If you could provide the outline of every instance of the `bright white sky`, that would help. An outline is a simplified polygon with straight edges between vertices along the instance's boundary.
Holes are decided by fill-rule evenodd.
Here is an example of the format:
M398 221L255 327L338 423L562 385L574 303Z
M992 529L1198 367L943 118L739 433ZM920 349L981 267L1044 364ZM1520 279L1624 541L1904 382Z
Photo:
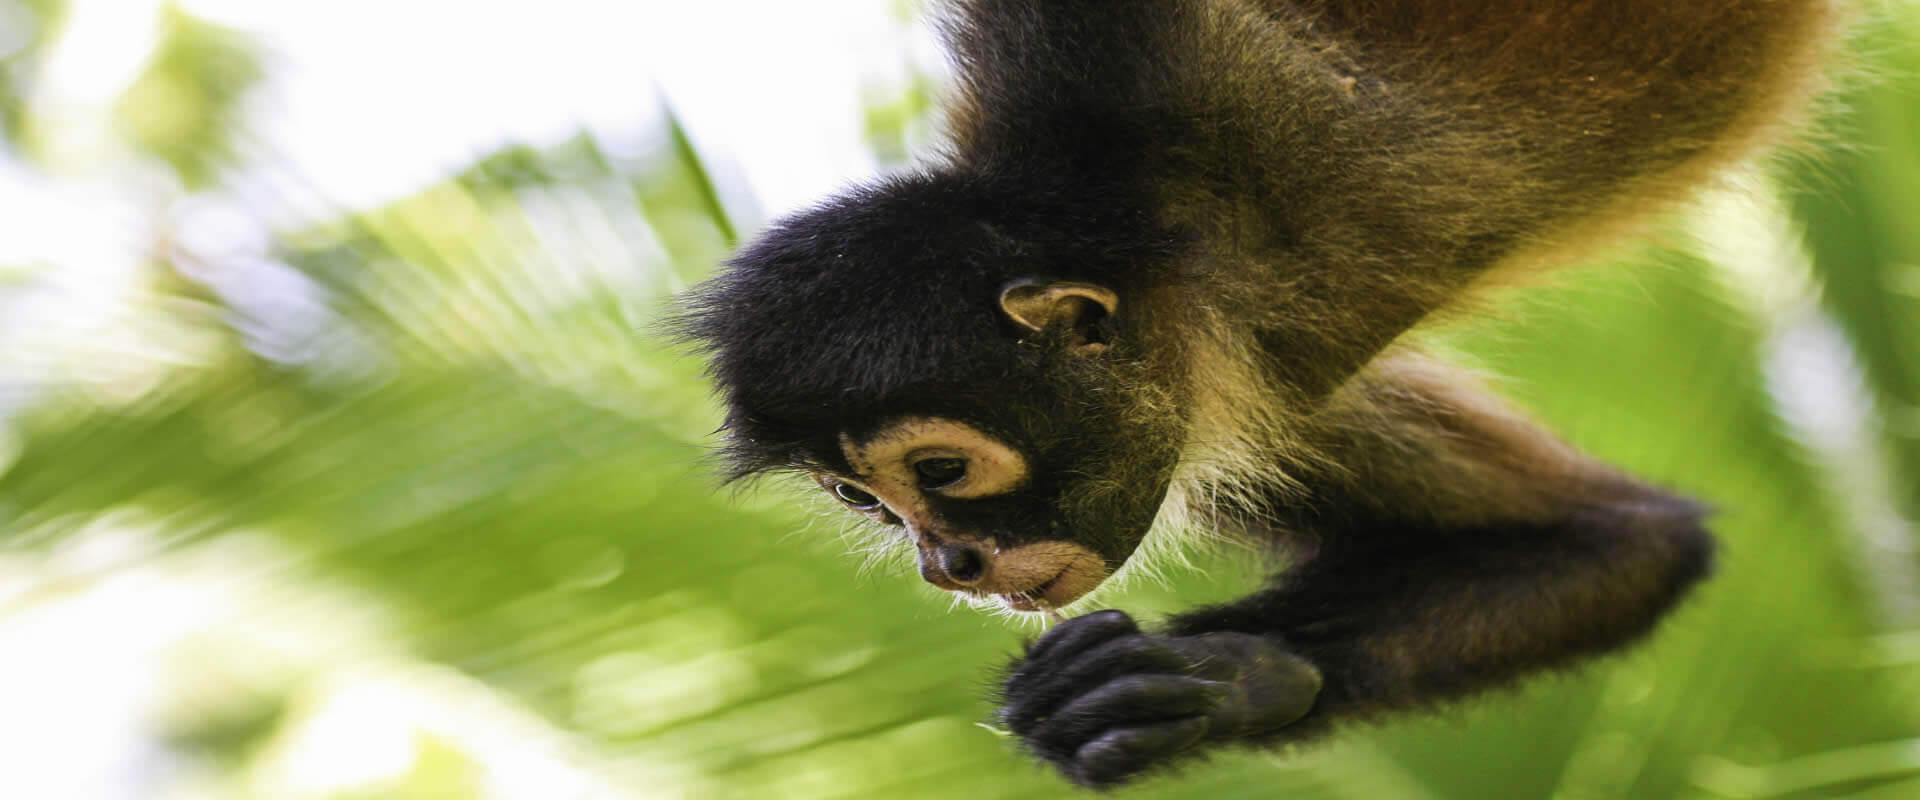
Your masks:
M245 31L265 45L271 81L255 99L261 152L333 203L363 208L406 195L508 142L551 143L586 128L615 153L636 146L636 135L654 129L661 94L670 100L704 152L730 160L768 213L791 209L875 168L862 139L861 90L907 80L909 28L885 0L774 0L477 2L473 0L339 0L304 2L180 0L188 13ZM53 123L57 180L48 183L0 162L0 219L36 219L33 229L0 237L0 263L93 261L104 219L140 217L127 157L112 137L108 114L113 100L142 67L153 42L160 0L74 0L70 21L31 100L33 111ZM252 209L272 220L290 222L305 215L300 209Z
M666 92L706 149L738 159L767 206L788 208L872 167L861 141L859 91L864 75L905 62L887 51L900 37L886 0L702 0L698 2L574 0L511 3L464 0L358 0L294 3L251 0L188 0L189 11L258 34L284 62L273 67L285 80L272 95L268 131L271 142L338 198L360 205L404 193L510 140L550 142L587 127L611 148L632 140L656 114L656 91Z

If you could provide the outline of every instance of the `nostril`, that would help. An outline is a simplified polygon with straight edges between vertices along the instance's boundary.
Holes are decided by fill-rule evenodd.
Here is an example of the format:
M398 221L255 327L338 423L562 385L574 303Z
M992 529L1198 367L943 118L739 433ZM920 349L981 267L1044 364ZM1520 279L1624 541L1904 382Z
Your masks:
M953 581L963 584L973 584L980 580L987 566L983 555L975 548L966 544L952 543L943 545L938 549L938 558L941 569Z

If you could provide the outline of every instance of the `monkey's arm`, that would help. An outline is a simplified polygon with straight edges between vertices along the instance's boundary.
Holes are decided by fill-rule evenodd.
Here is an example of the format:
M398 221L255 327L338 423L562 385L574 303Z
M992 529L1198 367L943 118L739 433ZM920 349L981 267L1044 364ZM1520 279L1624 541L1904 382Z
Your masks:
M1228 605L1183 616L1171 626L1176 633L1228 630L1276 634L1325 673L1326 687L1312 717L1330 719L1451 698L1624 644L1647 631L1708 568L1713 547L1696 503L1639 483L1583 456L1478 389L1467 375L1431 361L1402 356L1382 359L1342 390L1320 421L1317 443L1340 469L1308 477L1310 495L1274 520L1278 526L1316 539L1315 551L1260 593Z
M1646 632L1709 568L1713 543L1700 526L1701 508L1687 500L1638 484L1574 452L1431 362L1390 357L1357 377L1317 421L1316 442L1339 466L1306 478L1310 495L1258 523L1313 541L1312 552L1260 592L1231 603L1178 616L1162 634L1140 634L1121 612L1103 612L1063 623L1033 648L1007 684L1004 719L1034 750L1085 784L1108 784L1209 743L1295 741L1343 720L1436 704L1621 646Z

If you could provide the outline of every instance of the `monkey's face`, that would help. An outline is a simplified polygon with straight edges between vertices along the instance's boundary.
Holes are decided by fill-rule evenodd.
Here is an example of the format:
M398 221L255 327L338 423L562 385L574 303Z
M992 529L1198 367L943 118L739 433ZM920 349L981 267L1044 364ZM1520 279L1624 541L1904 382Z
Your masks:
M1170 385L1181 371L1152 363L1138 316L1122 314L1123 287L1103 285L1084 274L1057 276L1050 265L1068 262L1093 273L1118 269L1105 261L1161 258L1154 244L1056 254L1062 243L1003 219L991 225L970 216L864 215L873 196L853 197L841 214L818 213L787 222L736 257L734 267L691 298L681 330L713 353L711 371L727 403L725 456L733 478L800 468L847 506L877 522L898 526L915 549L923 577L943 589L1027 612L1079 600L1120 568L1143 540L1168 489L1183 433Z
M882 523L900 526L915 549L920 575L928 582L945 590L996 601L1019 612L1064 606L1087 594L1102 582L1126 553L1103 552L1063 536L1072 523L1060 514L1043 477L1036 481L1035 466L1019 449L1000 439L959 421L935 417L907 417L860 437L840 435L840 452L848 474L815 473L814 480L849 509Z
M991 377L933 383L908 391L877 409L849 408L824 430L815 427L803 459L822 488L850 509L882 524L898 526L915 549L920 576L937 587L1021 612L1062 607L1085 596L1118 570L1142 542L1158 511L1177 460L1178 431L1169 425L1168 404L1152 373L1110 324L1118 304L1118 293L1092 284L1023 280L1007 285L1000 298L1001 312L1019 338L1018 354Z

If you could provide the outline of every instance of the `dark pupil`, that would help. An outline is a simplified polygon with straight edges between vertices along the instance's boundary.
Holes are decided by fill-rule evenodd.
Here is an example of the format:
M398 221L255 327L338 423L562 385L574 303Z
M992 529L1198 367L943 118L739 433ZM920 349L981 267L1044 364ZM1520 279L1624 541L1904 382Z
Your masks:
M848 484L836 484L833 491L840 499L857 508L865 509L877 506L879 501L872 495Z
M956 458L937 458L920 461L913 466L923 488L936 488L954 483L964 477L967 468L964 460Z

